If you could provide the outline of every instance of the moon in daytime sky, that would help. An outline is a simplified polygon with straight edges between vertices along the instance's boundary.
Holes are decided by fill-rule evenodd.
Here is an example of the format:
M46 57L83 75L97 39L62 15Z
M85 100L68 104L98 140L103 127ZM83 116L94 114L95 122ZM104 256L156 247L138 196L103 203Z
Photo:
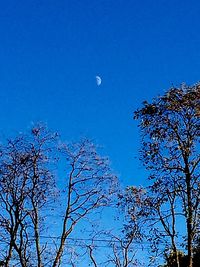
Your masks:
M97 86L100 86L102 82L102 78L101 80L100 76L96 76L96 82Z

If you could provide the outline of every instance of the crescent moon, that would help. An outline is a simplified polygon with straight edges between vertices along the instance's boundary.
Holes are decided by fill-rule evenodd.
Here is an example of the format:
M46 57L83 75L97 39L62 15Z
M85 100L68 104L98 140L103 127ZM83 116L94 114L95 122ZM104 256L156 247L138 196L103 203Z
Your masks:
M102 78L101 80L100 76L96 76L96 82L97 86L100 86L102 82Z

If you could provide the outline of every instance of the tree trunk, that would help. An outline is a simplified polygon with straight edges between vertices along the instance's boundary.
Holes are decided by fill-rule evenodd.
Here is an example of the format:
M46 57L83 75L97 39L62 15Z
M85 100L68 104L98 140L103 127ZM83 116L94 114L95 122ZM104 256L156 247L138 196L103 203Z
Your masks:
M65 238L62 237L61 240L61 242L58 250L56 254L56 257L53 263L52 267L57 267L61 258L64 248L65 242Z
M40 243L39 227L38 224L38 209L34 207L35 211L35 220L34 224L35 238L36 243L37 259L38 260L37 265L38 267L42 267L42 265L43 267L41 258Z
M176 264L177 267L180 267L179 259L178 254L178 252L175 248L175 252Z
M187 247L188 245L187 251L188 249L188 267L192 267L192 242L193 238L192 223L193 223L192 216L193 215L192 208L191 190L191 176L190 174L188 165L186 165L186 177L187 195L187 209L188 207L187 214L187 234L188 240Z
M9 267L9 263L12 256L12 252L13 246L12 244L13 242L12 238L10 243L8 255L6 258L5 263L5 267Z

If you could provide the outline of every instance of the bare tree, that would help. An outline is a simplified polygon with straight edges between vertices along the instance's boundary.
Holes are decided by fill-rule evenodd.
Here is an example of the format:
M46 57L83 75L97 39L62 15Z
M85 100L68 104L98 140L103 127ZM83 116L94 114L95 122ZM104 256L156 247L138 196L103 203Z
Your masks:
M100 156L97 152L95 145L90 141L84 138L81 142L67 145L65 145L63 149L68 165L68 174L66 180L66 192L65 190L66 198L64 218L62 222L62 229L60 237L60 241L52 267L59 266L63 253L67 239L79 221L99 208L108 205L116 183L116 179L109 167L108 159Z
M42 208L46 206L53 201L55 192L55 181L53 176L52 167L54 163L56 155L57 143L57 133L52 133L43 125L36 125L31 131L32 135L29 141L30 145L30 149L31 167L29 171L30 188L28 197L30 200L30 208L29 213L31 220L33 228L34 238L36 250L37 260L37 266L41 267L45 264L42 261L42 256L45 251L46 246L41 247L40 242L40 233L42 226L42 221L44 217Z
M140 205L141 207L139 198L143 196L143 190L138 191L138 197L133 199L133 195L129 188L128 190L118 192L118 196L115 202L116 211L119 220L117 223L113 217L113 224L116 226L111 229L111 221L108 228L97 231L93 230L91 234L91 242L88 241L86 245L88 249L87 253L89 257L91 265L95 267L106 266L126 267L137 266L141 266L137 258L137 254L138 250L143 249L143 241L144 235L143 231L144 215L144 211L141 215ZM136 201L133 206L133 200Z
M123 239L120 238L116 236L113 236L111 243L112 251L109 256L108 263L112 263L113 264L117 267L126 267L137 266L137 262L135 258L135 257L137 250L134 246L135 237L129 233L129 236L127 236Z
M119 236L115 235L110 232L100 233L97 239L93 238L91 243L87 245L88 251L88 255L92 266L96 267L103 266L129 267L134 266L138 266L136 256L137 251L138 247L137 239L135 235L132 230L132 232L127 234L123 234L119 232ZM102 252L104 256L100 257ZM100 250L102 245L103 249L104 250ZM104 241L104 244L101 242Z
M0 203L1 207L0 218L0 245L1 249L0 256L1 263L8 267L12 265L27 267L59 266L64 263L66 259L71 265L75 264L69 254L64 255L68 248L67 244L70 234L74 233L75 226L81 221L87 218L96 217L96 210L101 211L103 207L108 206L116 189L116 177L110 168L108 159L99 155L96 146L90 141L85 139L78 142L60 146L59 151L57 148L57 134L52 133L45 127L39 124L31 129L31 134L21 134L15 138L11 138L5 145L1 147L0 156ZM52 238L53 243L56 245L56 250L51 242L52 230L50 224L52 216L56 216L57 226L62 228L59 236ZM65 177L55 179L54 168L59 168L58 172L65 174ZM48 259L47 253L50 249L53 252ZM58 188L56 188L56 183L60 190L60 198L58 198ZM55 166L55 157L57 160L58 152L60 157ZM63 166L67 167L65 171L61 170ZM55 203L55 195L57 196Z
M7 146L3 147L0 160L0 189L0 201L1 208L0 221L2 238L8 241L4 246L5 252L3 257L6 266L9 266L11 259L15 264L18 260L22 266L31 266L31 265L36 254L37 260L34 261L38 267L42 267L42 253L43 251L40 246L40 219L44 216L38 213L46 203L51 190L53 190L53 186L54 182L53 177L50 171L49 162L49 158L52 147L56 137L55 134L51 134L43 125L38 125L33 128L30 135L21 135L8 141ZM13 252L18 255L18 257L14 256Z
M28 244L27 235L27 226L25 220L29 214L25 210L25 200L29 193L27 188L28 178L28 158L26 153L26 149L23 138L17 138L17 139L8 141L7 147L2 150L1 159L1 167L0 184L1 188L0 192L1 208L0 222L1 226L1 235L8 242L5 246L5 250L6 252L4 256L5 265L8 266L13 254L14 249L18 255L21 265L25 267L25 262L29 261L28 260L27 251Z
M150 241L151 248L151 252L155 253L156 257L161 254L163 254L163 251L168 251L172 249L176 260L176 265L179 266L178 250L177 245L177 239L178 235L177 226L177 217L184 214L177 210L177 195L175 189L170 191L162 187L162 191L158 182L153 185L146 188L137 188L135 187L129 188L130 193L133 200L130 204L138 209L137 214L142 218L143 226L143 230L145 233L145 237L147 241ZM159 245L161 245L162 249L160 253L159 249ZM133 211L130 208L129 212L131 215ZM154 259L154 257L151 258Z

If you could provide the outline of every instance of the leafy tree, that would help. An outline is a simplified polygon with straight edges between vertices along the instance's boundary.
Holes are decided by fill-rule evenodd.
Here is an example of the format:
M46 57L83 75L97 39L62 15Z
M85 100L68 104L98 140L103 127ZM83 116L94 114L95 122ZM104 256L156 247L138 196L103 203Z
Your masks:
M200 257L200 243L199 239L195 242L193 250L193 267L199 267ZM176 260L175 256L173 252L169 253L171 254L165 254L165 258L166 264L161 267L176 267ZM179 252L178 254L180 265L180 267L187 267L188 265L188 256L183 253L184 252Z
M195 245L193 251L194 251L193 256L193 263L194 267L198 267L199 266L200 258L200 238L199 236L196 240Z
M166 264L161 267L175 267L177 266L176 261L176 256L172 251L170 254L166 254L165 257ZM188 265L187 260L187 256L185 255L183 254L185 253L179 252L178 251L178 255L180 267L187 267Z
M200 179L200 174L199 170L200 162L200 85L188 86L184 85L179 88L170 88L167 93L153 100L152 103L144 102L143 107L135 112L135 118L140 120L140 126L142 137L141 159L146 167L151 172L150 179L152 183L148 190L150 203L149 207L152 212L153 217L160 223L158 228L154 228L154 234L158 233L156 236L160 242L162 237L168 237L176 259L176 266L180 266L176 241L180 234L177 229L177 217L182 216L185 220L185 228L186 232L185 237L187 252L188 267L192 267L193 251L193 242L196 236L199 223L200 213L200 193L199 189ZM152 227L156 225L153 222Z

